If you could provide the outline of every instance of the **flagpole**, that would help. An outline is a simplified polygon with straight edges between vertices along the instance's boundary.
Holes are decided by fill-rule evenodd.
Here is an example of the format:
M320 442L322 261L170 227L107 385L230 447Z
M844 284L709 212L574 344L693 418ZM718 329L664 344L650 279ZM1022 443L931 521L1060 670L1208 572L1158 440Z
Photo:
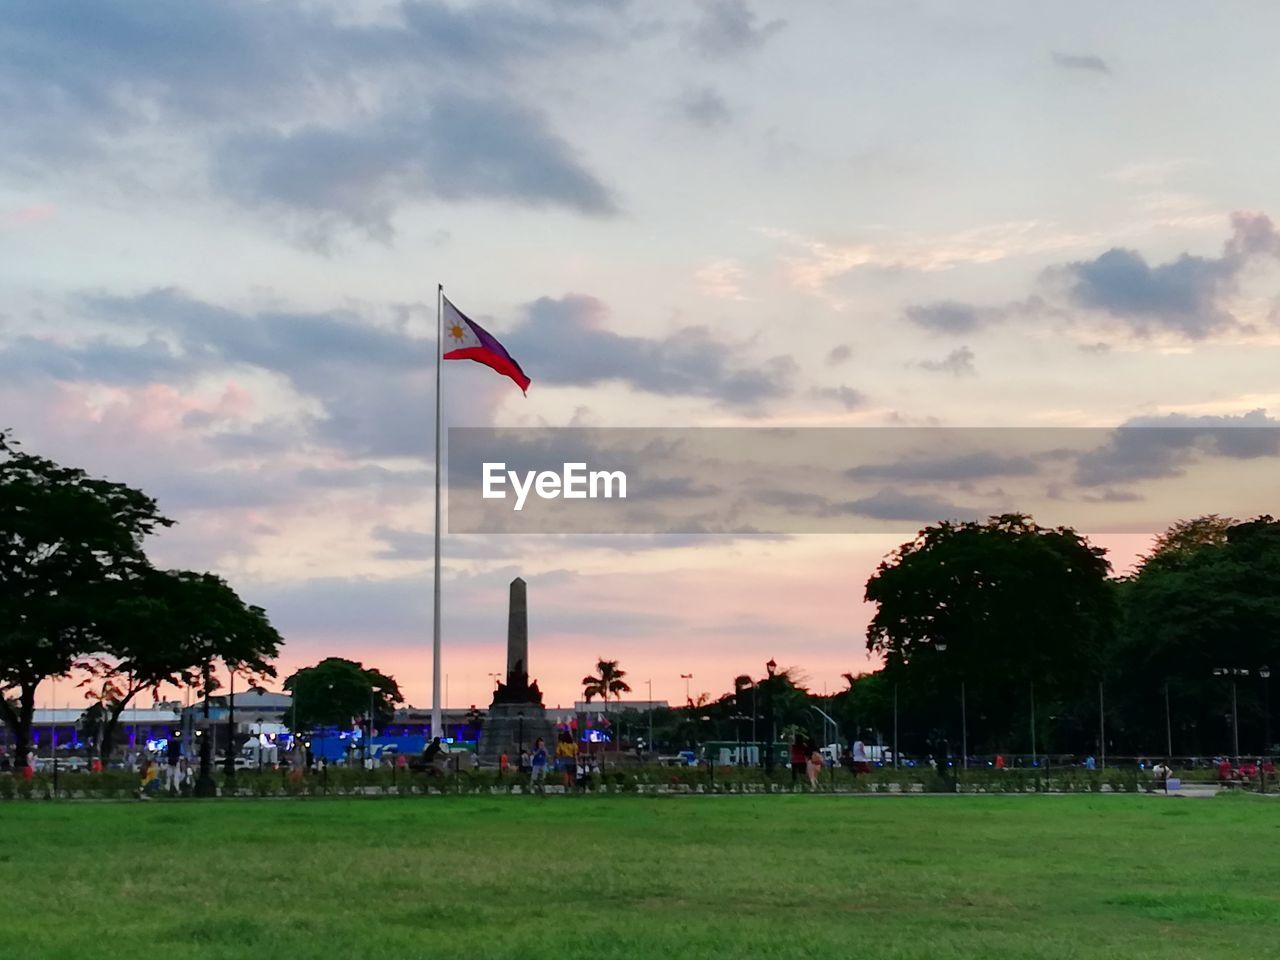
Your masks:
M443 285L438 283L437 300L436 394L435 413L435 489L434 512L433 667L433 692L431 722L431 733L433 737L442 736L441 691L442 660L441 655L441 486L440 473L441 421L442 315Z

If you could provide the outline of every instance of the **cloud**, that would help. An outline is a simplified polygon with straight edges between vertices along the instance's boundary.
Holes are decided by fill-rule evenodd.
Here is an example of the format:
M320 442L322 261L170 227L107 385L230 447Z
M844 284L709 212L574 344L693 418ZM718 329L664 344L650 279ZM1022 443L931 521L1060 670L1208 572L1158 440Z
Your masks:
M1280 257L1280 237L1268 216L1255 213L1236 213L1231 217L1232 233L1219 257L1204 257L1185 253L1171 261L1153 266L1137 251L1114 247L1092 260L1074 262L1050 271L1049 275L1064 280L1067 300L1076 307L1109 315L1122 321L1135 334L1146 337L1158 332L1170 332L1195 340L1241 325L1228 309L1228 298L1236 291L1237 279L1246 266L1258 259Z
M148 337L141 342L124 342L104 337L93 337L80 342L67 342L21 334L0 342L0 377L9 382L29 382L40 379L68 382L88 381L106 384L130 384L145 383L170 377L188 375L192 364L175 353L168 343L157 337Z
M1082 498L1084 502L1091 503L1111 504L1116 503L1134 503L1143 501L1144 497L1135 492L1111 488L1107 488L1098 494L1087 494Z
M854 388L842 384L836 387L816 387L812 392L815 397L826 400L832 400L839 403L847 410L852 410L864 405L867 399L864 393Z
M689 28L689 37L696 49L708 58L728 58L757 48L786 26L786 21L778 19L759 25L756 13L745 0L700 0L700 18Z
M950 373L957 376L972 375L976 373L974 365L975 353L965 345L951 351L944 359L937 361L920 361L919 366L927 371Z
M533 206L552 205L596 216L615 212L615 198L541 114L521 102L520 70L532 62L558 62L625 42L626 30L579 4L549 4L525 7L493 1L462 5L426 0L392 1L375 16L339 18L333 5L287 0L266 3L238 0L215 4L45 2L16 0L0 7L0 105L7 105L6 148L0 162L33 178L117 169L118 181L156 192L155 179L137 176L147 158L179 171L184 188L204 180L253 208L284 209L319 222L305 225L313 242L341 223L386 238L392 213L401 205L426 196L446 201L493 200Z
M951 333L969 333L977 330L991 320L990 310L955 301L941 301L936 303L908 306L903 313L909 321L934 332Z
M744 301L748 299L742 292L741 285L747 274L738 263L731 259L720 259L706 264L695 272L694 280L700 292L709 297L735 301Z
M1169 262L1151 265L1140 252L1115 246L1092 259L1051 266L1040 274L1043 292L1000 305L980 305L947 299L905 307L905 320L935 333L966 334L1019 318L1073 320L1082 315L1119 321L1128 331L1139 337L1170 334L1197 341L1223 331L1249 329L1230 311L1242 274L1257 262L1280 259L1280 234L1268 217L1260 213L1237 212L1230 219L1232 231L1219 256L1207 257L1184 253ZM1107 349L1105 343L1080 348L1093 353Z
M367 489L375 487L407 487L423 490L431 483L433 475L430 471L409 469L405 470L392 469L372 464L354 466L332 467L310 467L299 470L295 478L300 485L321 489Z
M946 457L911 458L889 463L859 465L845 471L845 476L855 480L872 480L900 482L964 482L1002 477L1024 477L1038 474L1041 468L1034 458L1027 456L1009 456L981 451Z
M543 297L527 307L526 319L503 339L527 370L537 370L539 381L548 385L587 386L611 380L648 393L710 398L726 406L750 409L765 401L790 396L798 365L787 355L760 362L750 359L744 346L723 340L706 327L690 326L661 337L625 336L605 328L608 311L604 304L590 296L570 295L559 299Z
M1103 59L1095 55L1079 55L1053 52L1051 56L1054 64L1064 69L1093 72L1110 75L1111 71Z
M936 522L945 519L958 520L974 520L982 518L981 511L958 506L942 498L916 494L890 489L882 489L876 493L842 505L842 511L878 520L920 523Z
M846 362L852 355L852 348L846 344L842 344L831 349L827 355L826 362L828 366L837 366Z
M449 201L500 200L531 207L560 206L593 216L612 216L618 209L613 193L580 163L571 147L551 130L544 115L515 103L454 93L438 97L426 114L380 118L366 127L340 129L311 126L285 133L263 130L239 134L225 142L214 157L215 179L232 197L249 206L266 204L312 217L324 230L329 224L353 225L382 240L391 237L391 216L402 203L417 198L432 197Z
M1144 480L1162 479L1181 476L1189 466L1202 457L1213 456L1242 460L1280 456L1280 423L1260 409L1237 416L1188 416L1179 414L1131 419L1112 432L1104 444L1078 457L1074 472L1074 482L1085 487L1110 486Z
M354 456L428 455L431 440L420 419L404 415L407 410L420 410L424 419L430 414L434 381L434 342L413 332L414 309L402 307L381 323L353 310L303 313L279 309L238 311L192 298L175 289L158 289L131 296L94 295L81 298L75 308L87 321L112 327L112 335L19 336L0 343L0 373L8 382L32 382L43 379L61 383L129 387L159 383L191 385L210 375L228 375L251 367L280 379L298 396L294 413L248 423L222 424L197 414L186 426L219 428L209 439L226 454L259 456L311 442L339 448ZM497 378L453 377L444 387L455 424L487 423L502 394Z
M728 124L732 118L732 113L726 101L720 93L711 87L686 90L680 103L680 109L684 117L690 122L705 129L711 129Z
M1015 257L1038 256L1073 249L1094 248L1099 240L1096 235L1065 231L1055 222L1028 220L995 223L951 233L924 237L899 232L887 234L883 229L869 230L870 237L856 242L833 242L800 235L788 230L769 227L759 228L764 235L801 249L801 254L782 257L791 286L812 293L823 293L830 283L855 270L915 271L927 273L950 270L960 266L992 264Z

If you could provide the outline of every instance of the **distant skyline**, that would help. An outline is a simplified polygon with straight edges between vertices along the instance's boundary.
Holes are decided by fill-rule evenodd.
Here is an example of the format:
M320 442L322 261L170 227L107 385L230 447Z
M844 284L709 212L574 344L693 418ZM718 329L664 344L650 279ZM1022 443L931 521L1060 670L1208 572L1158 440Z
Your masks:
M387 669L417 707L430 705L431 507L436 283L509 349L533 381L528 396L476 364L445 365L445 414L448 425L555 426L1274 426L1280 406L1280 245L1276 131L1253 94L1280 82L1273 46L1280 9L1226 2L1207 17L1192 3L1030 5L1017 3L550 0L515 2L50 3L16 0L0 6L0 418L29 449L145 489L178 524L152 544L157 564L215 570L268 612L286 640L281 673L335 654ZM553 703L572 704L597 657L620 660L637 695L684 701L683 672L714 696L771 658L834 690L843 672L866 669L862 583L903 535L796 536L792 538L445 538L444 630L451 705L484 704L504 657L506 583L518 573L529 581L532 671ZM1130 498L1158 517L1162 479L1135 477L1091 495ZM1099 533L1121 570L1147 547L1144 535ZM1235 514L1239 501L1225 488L1217 512Z

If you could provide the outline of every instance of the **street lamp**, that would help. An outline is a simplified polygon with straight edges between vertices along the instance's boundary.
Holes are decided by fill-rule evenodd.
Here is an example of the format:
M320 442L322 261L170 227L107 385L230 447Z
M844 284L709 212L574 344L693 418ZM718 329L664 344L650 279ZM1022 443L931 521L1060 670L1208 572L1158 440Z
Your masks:
M738 710L728 719L734 721L737 744L736 761L736 765L740 767L744 765L743 758L742 721L749 718Z
M1214 676L1229 676L1231 680L1232 706L1231 718L1233 738L1233 755L1238 767L1240 760L1238 729L1237 678L1241 676L1248 676L1250 671L1244 668L1237 668L1215 667L1212 672Z
M770 739L765 752L765 765L766 777L771 776L774 766L774 746L776 739L774 732L773 693L773 683L768 683L765 700L766 720L766 727ZM767 679L771 682L776 675L777 667L776 661L771 658L766 664Z
M1271 733L1271 721L1269 703L1269 678L1271 673L1269 666L1264 665L1258 669L1258 676L1263 680L1264 700L1264 755L1270 753L1272 748Z
M211 664L206 662L203 669L203 685L204 703L203 707L204 729L201 733L200 750L200 771L193 791L197 796L204 797L216 796L217 790L212 772L213 728L210 723L210 698Z
M679 675L681 679L685 680L686 692L686 702L688 705L692 705L692 701L690 691L690 685L689 681L694 677L692 673L685 674L683 673Z
M965 681L962 676L960 683L960 691L962 722L962 768L967 769L968 752L967 747L967 710ZM933 644L938 653L945 653L947 646L946 640L935 640Z
M898 682L895 678L893 689L893 764L895 769L899 768L899 750L898 727Z
M1032 767L1037 767L1036 720L1034 689L1034 680L1030 680L1029 686L1031 724L1030 728L1031 738Z
M648 736L646 745L648 753L653 751L653 720L654 706L652 694L652 679L646 679L648 703Z
M227 786L233 794L235 789L235 757L234 753L235 741L234 698L234 668L229 667L229 684L228 743L224 760L225 775L228 781Z

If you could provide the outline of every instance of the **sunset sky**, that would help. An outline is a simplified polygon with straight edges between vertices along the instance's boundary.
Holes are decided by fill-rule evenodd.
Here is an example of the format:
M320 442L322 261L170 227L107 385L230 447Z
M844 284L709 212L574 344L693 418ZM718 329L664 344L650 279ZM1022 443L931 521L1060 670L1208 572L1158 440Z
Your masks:
M428 707L431 683L431 518L436 284L507 346L533 381L528 393L475 363L445 364L447 425L526 427L966 427L1273 426L1280 407L1280 246L1276 131L1257 94L1280 88L1280 7L1162 2L1048 4L814 0L395 2L58 3L17 0L0 5L0 420L28 449L146 489L179 524L150 545L158 565L215 570L268 613L287 640L280 674L335 654L394 673L413 704ZM683 701L685 683L716 696L769 659L797 667L815 691L840 689L842 672L865 670L863 584L881 557L932 516L925 512L898 532L786 536L445 537L444 632L450 706L485 703L504 656L507 582L528 579L532 670L552 704L573 702L597 657L621 660L637 695ZM1004 490L1008 507L1141 503L1154 531L1186 512L1165 481L1185 472L1180 462L1163 473L1129 469L1014 502L998 473L950 480L975 496ZM1092 531L1124 570L1147 545L1147 535L1118 527ZM1218 513L1257 511L1225 485Z

